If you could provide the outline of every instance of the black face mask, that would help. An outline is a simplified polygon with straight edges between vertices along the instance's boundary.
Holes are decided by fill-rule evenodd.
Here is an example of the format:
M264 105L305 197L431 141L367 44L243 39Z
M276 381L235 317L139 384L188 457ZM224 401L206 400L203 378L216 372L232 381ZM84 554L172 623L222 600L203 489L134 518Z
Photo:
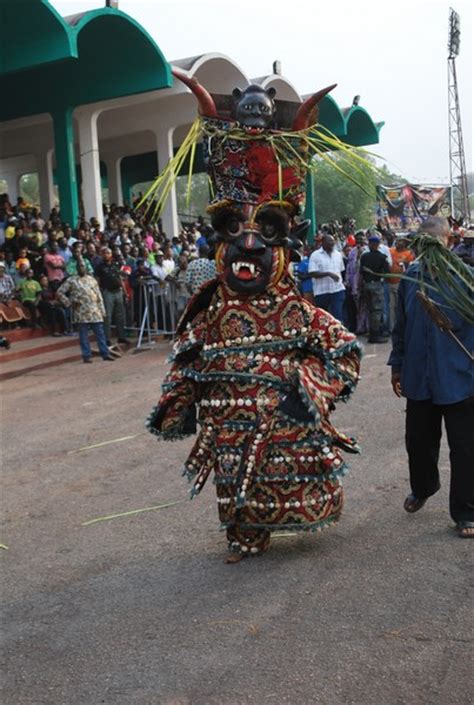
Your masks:
M268 285L270 280L273 258L272 248L260 239L257 233L250 231L244 231L230 242L228 241L224 257L224 278L227 285L236 293L247 296L262 293Z
M283 209L273 206L269 206L260 208L253 223L247 223L243 212L236 208L228 208L218 211L213 218L213 226L216 232L216 240L227 244L224 256L224 280L231 289L240 295L253 295L261 293L268 287L272 275L273 251L276 247L287 248L289 244L289 219L287 214Z

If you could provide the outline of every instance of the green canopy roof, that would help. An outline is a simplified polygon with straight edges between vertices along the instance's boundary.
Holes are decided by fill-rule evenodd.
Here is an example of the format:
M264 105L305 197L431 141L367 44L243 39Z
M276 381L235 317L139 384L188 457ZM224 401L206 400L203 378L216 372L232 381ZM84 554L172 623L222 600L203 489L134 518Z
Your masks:
M106 7L63 19L47 0L3 0L0 4L0 22L3 37L0 47L0 72L3 96L0 108L0 121L46 112L50 113L84 104L168 87L172 85L171 68L154 40L135 20L119 10Z

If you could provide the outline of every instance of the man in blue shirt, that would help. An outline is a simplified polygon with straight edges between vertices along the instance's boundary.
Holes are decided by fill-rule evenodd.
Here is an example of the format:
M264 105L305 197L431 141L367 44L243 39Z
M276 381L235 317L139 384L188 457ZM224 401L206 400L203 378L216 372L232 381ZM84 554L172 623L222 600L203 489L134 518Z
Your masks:
M392 384L395 395L407 397L406 422L406 445L409 462L411 493L405 500L404 507L407 512L414 513L423 507L429 497L440 489L438 465L442 421L444 417L450 451L451 473L450 498L450 512L460 536L464 538L474 538L474 378L472 359L447 332L441 330L432 320L417 297L419 283L402 279L399 287L396 323L392 335L392 350L388 363L392 368ZM451 320L454 334L471 354L474 348L474 327L470 325L455 311L447 306L441 295L430 289L429 296ZM419 230L438 239L447 247L449 232L449 223L443 218L428 218ZM420 265L415 262L407 271L408 276L420 278Z

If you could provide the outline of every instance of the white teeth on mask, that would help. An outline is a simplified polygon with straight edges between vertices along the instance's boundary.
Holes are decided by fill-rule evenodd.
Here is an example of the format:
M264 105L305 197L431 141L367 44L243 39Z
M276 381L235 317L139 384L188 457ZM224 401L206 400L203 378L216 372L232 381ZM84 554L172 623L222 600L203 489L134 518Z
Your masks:
M249 270L254 277L255 274L257 269L255 264L250 262L245 262L240 261L236 262L232 262L232 271L236 276L239 272L241 268L245 268Z

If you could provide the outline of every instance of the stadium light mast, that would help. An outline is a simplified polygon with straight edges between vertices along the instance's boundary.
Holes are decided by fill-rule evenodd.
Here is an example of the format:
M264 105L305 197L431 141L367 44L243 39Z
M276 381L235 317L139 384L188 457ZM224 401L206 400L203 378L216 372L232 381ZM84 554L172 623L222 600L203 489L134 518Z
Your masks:
M465 156L461 122L461 118L455 61L460 49L460 15L450 7L449 22L448 61L448 118L449 140L449 166L451 193L451 215L456 218L461 216L465 219L469 219L470 213L468 195Z

